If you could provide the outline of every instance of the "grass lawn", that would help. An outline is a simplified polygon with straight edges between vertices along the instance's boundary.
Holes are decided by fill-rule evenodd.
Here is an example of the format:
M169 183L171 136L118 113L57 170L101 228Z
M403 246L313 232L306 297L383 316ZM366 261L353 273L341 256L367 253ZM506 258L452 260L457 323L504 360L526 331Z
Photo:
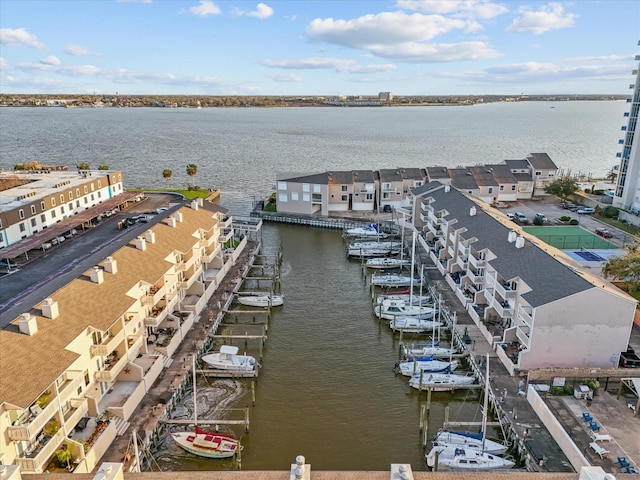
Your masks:
M523 230L533 235L551 246L561 249L577 249L581 248L592 249L614 249L618 248L616 245L586 230L579 226L541 226L537 227L524 227Z

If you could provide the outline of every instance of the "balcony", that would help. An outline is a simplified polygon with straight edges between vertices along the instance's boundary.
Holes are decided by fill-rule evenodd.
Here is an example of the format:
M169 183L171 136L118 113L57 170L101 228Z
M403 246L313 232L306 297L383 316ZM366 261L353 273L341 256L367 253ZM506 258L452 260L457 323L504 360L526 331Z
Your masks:
M23 473L42 473L46 465L50 458L66 438L62 429L60 429L52 436L42 435L27 449L23 455L15 459L16 464L19 465L20 469Z
M113 336L107 337L105 340L104 338L102 343L98 345L91 345L90 350L92 356L106 356L113 352L117 347L124 339L124 332L125 331L121 330Z
M168 312L168 308L164 304L162 305L154 306L149 313L145 318L144 322L145 326L152 327L158 327L167 316Z
M229 228L223 229L218 239L218 243L224 244L228 241L233 237L233 229Z
M512 317L514 312L513 306L507 301L501 301L495 298L489 298L490 305L496 312L501 318L505 318Z
M470 264L477 269L482 268L486 265L486 260L477 258L472 254L470 254L468 259Z
M470 247L461 242L461 243L458 244L458 250L459 254L467 257L470 251Z
M450 258L454 259L456 255L456 251L454 247L453 246L449 246L447 249L447 252Z
M467 269L468 265L467 259L461 256L457 256L459 257L456 260L456 264L464 271Z
M507 282L501 282L498 280L494 282L496 292L504 299L512 299L516 297L516 290L512 288L512 286Z
M531 327L533 326L533 319L531 314L532 312L530 307L526 307L519 306L518 310L517 311L517 319L524 324L525 324Z
M36 437L37 434L40 433L45 426L58 411L59 402L57 398L49 400L47 404L43 406L43 402L35 403L24 413L22 418L15 422L17 425L12 425L7 428L7 433L12 441L28 441ZM43 395L41 399L45 397Z
M95 372L95 377L96 381L101 382L103 381L108 382L113 382L117 376L124 367L128 362L126 355L123 355L121 359L117 353L117 351L112 357L105 362L105 367L103 370L99 370Z
M468 269L466 273L467 277L473 282L471 283L478 284L483 283L484 279L484 273L485 272L481 271L477 273L475 272L471 269Z

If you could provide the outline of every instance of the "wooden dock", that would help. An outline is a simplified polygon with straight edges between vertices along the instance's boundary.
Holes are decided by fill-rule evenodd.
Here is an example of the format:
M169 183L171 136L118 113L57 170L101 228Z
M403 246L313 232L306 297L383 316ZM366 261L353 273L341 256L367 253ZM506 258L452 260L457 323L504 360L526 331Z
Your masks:
M196 374L201 374L209 377L220 378L254 378L258 376L258 371L259 370L255 369L251 371L221 370L204 369L202 370L196 370Z

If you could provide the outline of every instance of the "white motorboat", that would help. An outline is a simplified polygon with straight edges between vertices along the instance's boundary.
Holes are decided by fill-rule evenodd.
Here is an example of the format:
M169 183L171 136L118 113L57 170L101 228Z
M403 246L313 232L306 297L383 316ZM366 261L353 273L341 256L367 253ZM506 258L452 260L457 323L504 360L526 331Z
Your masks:
M366 267L373 269L401 268L405 266L410 265L410 261L406 259L396 258L370 258L365 263Z
M401 254L400 253L400 249L393 247L384 246L382 247L356 248L349 248L347 251L347 256L351 258L365 258L369 259L374 258L389 257Z
M401 362L396 364L396 370L404 376L413 377L411 376L419 375L422 370L423 373L441 373L452 372L457 368L459 363L457 360L445 361L436 360L432 357L424 357L426 358L416 359L416 361L409 361Z
M408 333L425 333L443 325L443 323L441 322L430 320L426 320L414 317L394 317L389 322L390 328L394 331L402 331Z
M408 276L393 274L383 274L375 275L375 274L371 276L371 285L382 287L406 287L411 285L412 281L412 277Z
M456 445L463 448L469 447L489 453L498 455L503 454L507 451L508 447L501 443L485 438L483 448L483 432L474 433L461 431L448 431L440 430L433 439L433 445Z
M435 318L436 309L430 306L414 305L407 305L403 300L386 300L379 304L374 306L374 314L380 318L391 320L401 317L412 317L424 320Z
M461 447L453 445L448 445L444 446L434 446L426 456L426 461L428 466L433 468L443 466L454 469L463 469L478 470L497 469L501 468L505 469L513 467L515 464L513 461L485 452L468 447Z
M401 294L381 294L376 296L376 304L382 304L386 300L395 300L404 301L408 305L417 305L428 306L432 304L432 299L431 295L423 295Z
M256 362L254 356L242 355L238 355L238 346L223 345L218 352L206 355L202 357L202 360L214 369L236 371L253 371L256 366Z
M489 356L487 353L486 360L485 385L483 411L481 431L477 433L449 431L442 430L438 432L433 441L434 445L439 446L445 445L463 448L472 448L488 454L502 454L506 452L508 447L501 443L486 438L488 403L488 393L491 387L489 381Z
M397 241L356 241L348 244L348 249L351 250L363 249L364 250L374 248L381 248L398 249L402 248L402 243Z
M350 237L373 238L387 238L389 235L381 230L378 224L372 223L368 225L363 227L357 227L344 230L344 235Z
M420 390L445 391L449 391L455 389L455 387L460 387L473 384L475 380L475 377L448 373L435 373L421 374L421 373L411 377L408 384L413 388Z
M257 293L239 293L237 297L238 302L243 305L247 306L260 307L274 307L283 305L284 301L284 295L277 295Z
M208 458L228 458L234 456L238 450L239 443L233 434L214 432L207 431L199 428L197 422L197 401L196 386L195 363L195 355L194 357L192 371L193 378L194 416L194 430L192 431L170 433L173 439L183 449L195 455Z

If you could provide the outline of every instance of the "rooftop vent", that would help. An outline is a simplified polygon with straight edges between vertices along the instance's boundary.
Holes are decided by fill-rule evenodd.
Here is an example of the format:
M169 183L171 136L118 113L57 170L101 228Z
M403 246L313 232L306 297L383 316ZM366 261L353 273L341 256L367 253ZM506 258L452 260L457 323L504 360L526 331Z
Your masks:
M29 313L22 313L19 322L19 328L20 332L28 335L32 336L36 334L38 330L36 318Z
M515 244L516 248L523 248L525 244L525 240L524 237L520 236L519 235L516 239Z
M176 212L174 216L175 216L176 221L182 223L183 219L183 217L182 212Z
M192 209L197 211L198 209L198 203L195 199L193 200L192 200L190 205Z
M104 270L112 274L116 274L117 272L117 262L113 257L109 256L105 259Z
M42 315L48 318L53 319L57 318L59 314L58 303L51 298L46 298L43 303L41 308L42 312Z
M450 191L450 187L449 185L445 185L444 189L445 193L448 193Z
M147 230L145 233L145 241L151 244L155 243L155 232L152 230Z
M469 215L471 216L475 216L477 212L476 208L475 206L471 206L469 211Z
M174 228L176 227L176 220L174 216L173 215L167 218L167 225Z
M98 266L94 266L91 271L90 276L91 281L98 284L102 284L104 281L104 274L103 270L99 267Z
M513 243L515 240L516 242L517 234L515 231L511 230L508 235L508 241L509 243Z
M146 249L146 243L145 239L141 236L137 236L139 237L136 237L136 243L135 241L136 248L142 251L145 251Z

